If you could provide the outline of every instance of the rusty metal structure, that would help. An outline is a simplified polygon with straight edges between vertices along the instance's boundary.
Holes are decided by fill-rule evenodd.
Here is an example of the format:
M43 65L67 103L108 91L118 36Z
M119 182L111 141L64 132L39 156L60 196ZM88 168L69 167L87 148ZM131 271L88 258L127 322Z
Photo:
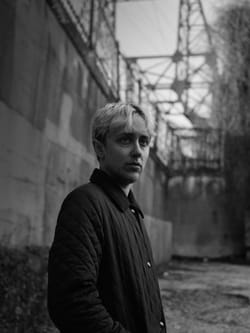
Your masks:
M118 66L120 54L118 44L114 34L115 28L115 8L116 8L114 0L106 0L102 1L90 0L47 0L47 2L56 16L61 25L73 43L80 54L84 59L85 62L90 68L93 61L102 74L105 81L109 87L114 98L118 99L119 93L119 73Z
M61 24L75 45L87 64L96 63L114 99L135 102L148 109L151 113L155 123L156 138L154 142L153 151L162 164L166 167L170 176L174 174L203 170L217 172L222 170L222 135L219 129L211 127L208 120L212 109L212 84L217 72L216 67L216 57L209 28L202 6L201 0L179 0L179 12L176 51L171 55L161 55L127 58L119 51L119 44L115 37L116 13L116 6L119 1L133 1L131 0L47 0ZM192 125L187 128L179 127L173 117L181 115L187 118Z

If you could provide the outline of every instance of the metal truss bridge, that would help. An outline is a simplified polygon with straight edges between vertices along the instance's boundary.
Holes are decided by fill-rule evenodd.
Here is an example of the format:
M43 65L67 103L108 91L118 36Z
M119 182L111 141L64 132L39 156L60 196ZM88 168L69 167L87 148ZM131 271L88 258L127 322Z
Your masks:
M127 58L120 52L119 45L115 35L116 15L117 2L127 0L47 0L59 21L75 45L87 64L93 62L97 65L112 93L113 99L127 101L139 104L150 111L154 120L156 136L152 149L160 162L167 168L169 175L182 174L189 172L221 172L223 167L223 134L213 121L213 83L216 79L217 73L217 61L209 26L204 13L201 0L179 0L179 12L176 51L172 54ZM189 120L190 125L184 128L179 126L176 119L181 116Z

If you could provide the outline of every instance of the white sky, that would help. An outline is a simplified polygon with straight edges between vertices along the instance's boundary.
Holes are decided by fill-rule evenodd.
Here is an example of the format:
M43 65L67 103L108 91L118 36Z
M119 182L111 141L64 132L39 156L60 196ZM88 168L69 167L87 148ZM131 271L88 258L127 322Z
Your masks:
M126 1L117 2L117 37L120 42L122 52L127 56L160 55L171 54L175 51L176 45L179 0L134 0ZM208 22L211 23L216 16L217 8L233 1L237 3L237 0L202 0L204 11Z
M166 0L146 1L140 1L118 2L117 19L117 36L121 43L121 47L124 53L128 56L154 54L167 54L174 50L175 44L175 40L177 33L177 17L178 1L172 0L173 1Z

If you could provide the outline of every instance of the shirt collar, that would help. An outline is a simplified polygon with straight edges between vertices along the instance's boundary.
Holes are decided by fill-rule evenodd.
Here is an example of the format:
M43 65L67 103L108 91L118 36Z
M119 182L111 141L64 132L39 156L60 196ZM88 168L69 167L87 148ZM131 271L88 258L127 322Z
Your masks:
M102 188L104 192L108 195L118 208L119 209L123 212L125 212L128 208L132 208L136 210L140 215L143 219L145 217L144 216L138 204L135 199L132 191L129 192L128 197L125 194L120 188L107 173L99 169L95 169L92 174L90 178L90 181L95 184Z

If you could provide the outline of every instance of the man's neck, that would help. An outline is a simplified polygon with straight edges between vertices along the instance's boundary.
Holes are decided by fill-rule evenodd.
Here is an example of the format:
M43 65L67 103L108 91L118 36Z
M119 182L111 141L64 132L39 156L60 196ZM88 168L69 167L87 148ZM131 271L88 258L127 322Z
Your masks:
M125 187L119 186L123 192L124 192L127 197L131 189L132 185L129 185Z
M129 193L132 187L132 184L124 185L115 178L110 174L109 173L107 170L103 169L100 166L100 170L104 171L106 173L112 178L119 188L123 191L126 196L128 196Z

